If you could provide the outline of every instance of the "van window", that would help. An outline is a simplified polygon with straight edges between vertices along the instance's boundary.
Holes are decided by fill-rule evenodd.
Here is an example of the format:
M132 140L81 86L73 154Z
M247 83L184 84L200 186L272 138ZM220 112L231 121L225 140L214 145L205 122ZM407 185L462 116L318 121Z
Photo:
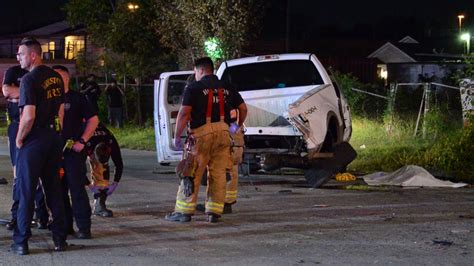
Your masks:
M181 104L183 94L185 86L186 86L186 81L189 76L189 74L185 74L183 75L175 75L171 77L170 78L168 82L168 87L167 100L168 104Z
M255 63L235 66L227 68L223 74L222 79L235 87L237 90L242 91L270 89L274 89L290 87L314 85L324 84L324 83L318 71L312 61L308 60L287 60L285 61L276 61Z

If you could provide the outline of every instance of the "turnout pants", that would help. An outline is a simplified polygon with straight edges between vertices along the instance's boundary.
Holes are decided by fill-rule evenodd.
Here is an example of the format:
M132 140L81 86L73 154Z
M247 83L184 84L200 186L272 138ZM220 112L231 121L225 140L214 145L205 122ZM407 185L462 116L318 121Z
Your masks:
M232 161L231 180L227 182L226 188L225 203L228 204L232 204L236 203L237 199L238 185L238 167L242 162L243 151L244 145L244 135L241 130L232 135L233 140L232 153Z
M79 230L79 231L86 232L90 231L91 225L91 209L88 195L85 187L89 182L86 173L86 156L84 152L78 153L71 150L65 153L63 163L64 170L63 185L63 193L66 218L66 227L69 232L73 227L73 217Z
M195 160L194 183L194 191L192 195L187 198L184 194L184 190L182 181L178 189L175 211L186 214L194 214L200 182L204 172L208 167L208 182L205 209L205 213L222 214L225 200L226 186L226 170L230 167L231 153L231 140L228 129L228 125L224 122L208 123L192 132L195 139L195 144L192 148L191 152L194 156Z
M59 174L59 168L61 156L61 138L54 130L47 128L40 128L34 127L28 135L22 147L18 151L16 173L17 171L17 195L19 200L19 204L17 216L17 226L14 230L13 235L13 239L16 244L26 244L31 236L31 221L33 217L34 207L34 199L39 180L41 178L44 189L47 204L51 211L52 215L52 221L50 225L54 243L60 243L66 240L64 221L64 210L63 195L61 192L61 184Z

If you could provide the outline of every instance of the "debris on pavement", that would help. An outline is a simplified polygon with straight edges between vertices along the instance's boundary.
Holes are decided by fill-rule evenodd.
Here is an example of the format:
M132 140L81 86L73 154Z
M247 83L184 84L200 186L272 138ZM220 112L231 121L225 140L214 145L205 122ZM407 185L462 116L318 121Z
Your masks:
M433 244L433 245L437 245L441 247L441 246L446 247L448 247L454 244L454 242L453 241L443 240L432 240Z
M312 207L317 208L324 208L329 207L329 205L323 204L314 204L316 205L312 205Z
M347 182L354 181L357 179L356 176L355 176L350 173L346 173L348 172L344 173L338 173L335 177L336 180L339 181Z

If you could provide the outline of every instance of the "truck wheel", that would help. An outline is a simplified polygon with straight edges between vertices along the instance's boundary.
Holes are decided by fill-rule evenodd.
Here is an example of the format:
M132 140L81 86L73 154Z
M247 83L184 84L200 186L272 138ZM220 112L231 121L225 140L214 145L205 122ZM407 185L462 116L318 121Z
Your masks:
M321 148L321 152L333 152L337 141L334 135L331 130L328 130L325 137L323 144Z
M313 188L318 188L320 187L331 179L333 173L327 170L323 169L314 168L310 168L305 171L305 178L310 186Z

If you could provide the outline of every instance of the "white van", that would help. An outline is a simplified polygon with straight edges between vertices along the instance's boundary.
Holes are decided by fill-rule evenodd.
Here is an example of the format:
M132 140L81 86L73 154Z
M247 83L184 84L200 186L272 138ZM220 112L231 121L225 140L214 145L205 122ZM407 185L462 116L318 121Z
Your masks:
M261 167L266 170L284 167L307 168L311 160L315 160L332 151L337 144L349 141L352 132L349 108L341 92L314 54L280 54L276 55L257 56L224 61L217 70L216 75L239 90L248 107L248 114L245 124L245 162L251 163L252 168ZM164 164L179 161L182 152L173 150L173 133L185 83L192 71L162 73L159 80L155 80L155 101L154 117L158 162Z

